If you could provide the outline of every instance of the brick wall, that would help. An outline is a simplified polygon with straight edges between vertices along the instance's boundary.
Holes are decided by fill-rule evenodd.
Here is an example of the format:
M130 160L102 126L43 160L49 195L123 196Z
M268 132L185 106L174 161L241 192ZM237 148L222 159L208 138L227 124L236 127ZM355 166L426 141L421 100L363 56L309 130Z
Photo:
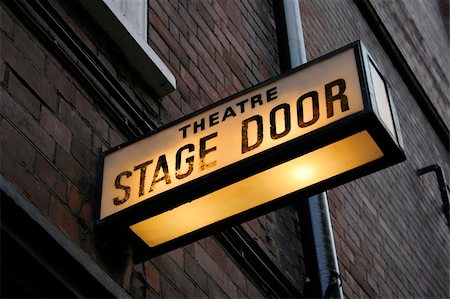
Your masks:
M440 8L440 1L436 0L432 1L387 1L379 0L377 1L371 1L405 58L431 99L447 126L450 126L450 119L448 115L449 98L448 100L450 79L448 70L450 67L450 62L448 54L449 42L447 28L448 14L443 11L444 7Z
M407 161L401 164L360 179L328 192L338 257L343 283L345 297L449 297L448 283L449 275L448 228L441 210L441 202L436 181L431 174L421 178L416 175L416 170L430 164L440 164L449 173L448 153L394 67L395 61L390 61L352 0L326 1L301 1L301 10L308 60L359 39L364 42L391 86L394 95L405 145ZM416 16L423 14L428 17L421 20L421 26L429 30L424 34L423 46L416 45L415 37L404 36L398 39L398 45L421 80L430 97L438 108L445 100L448 107L448 96L432 89L433 83L445 88L445 78L437 78L426 73L440 67L438 61L443 53L430 45L443 43L442 31L433 31L434 26L440 26L440 17L428 1L404 1ZM384 17L387 27L397 31L400 26L391 15L405 15L402 9L391 10L394 5L403 5L398 1L375 1L380 10L391 17ZM403 24L408 32L411 23ZM411 44L407 43L408 38L412 39Z
M1 7L1 55L0 59L1 99L1 174L19 188L47 217L100 265L119 283L122 279L120 260L107 255L108 248L97 246L92 227L96 220L95 212L99 204L96 194L97 170L101 151L127 141L119 126L99 104L98 100L49 49L36 38L3 1ZM151 0L149 14L149 43L177 78L177 90L164 98L154 99L111 42L77 4L67 2L50 2L60 15L116 79L131 99L141 104L156 124L164 124L279 73L276 35L272 9L270 1L179 1ZM213 236L133 267L130 292L134 297L260 297L264 295ZM244 227L291 280L301 289L303 281L301 259L301 244L298 238L296 213L289 208L246 223Z
M439 194L432 174L419 178L415 170L430 164L441 164L449 174L448 154L390 60L351 0L301 0L302 15L308 58L312 59L358 39L362 39L392 86L405 142L406 162L329 191L330 206L345 296L353 297L448 297L448 230L441 212ZM85 251L117 281L122 280L119 261L108 256L104 248L96 246L93 231L98 200L95 194L97 168L101 151L119 144L127 140L119 127L101 107L98 101L46 46L42 45L16 16L1 2L1 33L0 80L1 88L1 174L14 184L58 227ZM149 12L149 43L177 78L177 90L166 97L154 99L111 42L76 4L51 2L64 19L115 78L131 99L143 107L155 123L162 125L277 74L279 69L275 24L271 2L254 0L200 1L177 1L151 0ZM211 237L133 267L130 291L134 297L260 297L264 295L215 238ZM419 41L423 59L412 59L407 61L423 80L425 90L438 107L446 106L446 79L438 74L442 47L433 48L432 43L442 44L441 30L422 31L418 16L433 15L425 21L438 28L440 20L434 4L412 1L403 3L412 15L408 25L416 24L416 31L408 27L396 38L404 54L409 55ZM298 234L298 220L295 212L288 207L242 225L289 278L302 290L304 280L301 243ZM397 27L390 6L397 4L373 1L391 31ZM397 7L397 19L405 17ZM422 39L416 36L421 31Z

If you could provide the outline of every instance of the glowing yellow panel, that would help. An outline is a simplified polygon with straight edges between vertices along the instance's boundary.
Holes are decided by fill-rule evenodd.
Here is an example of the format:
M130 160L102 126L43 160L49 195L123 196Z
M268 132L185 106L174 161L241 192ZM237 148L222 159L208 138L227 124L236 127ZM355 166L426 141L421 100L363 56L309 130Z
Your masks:
M140 222L131 226L132 231L138 235L145 243L152 247L159 245L214 223L281 197L361 166L383 157L383 153L367 131L363 131L272 168L240 181L171 210Z

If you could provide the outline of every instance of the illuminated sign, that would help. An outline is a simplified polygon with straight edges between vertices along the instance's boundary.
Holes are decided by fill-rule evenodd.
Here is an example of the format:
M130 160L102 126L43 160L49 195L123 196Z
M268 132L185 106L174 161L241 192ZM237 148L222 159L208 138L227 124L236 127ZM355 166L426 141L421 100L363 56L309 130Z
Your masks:
M226 225L239 223L290 203L293 196L307 196L336 186L404 160L396 117L389 91L383 79L368 53L360 43L354 43L212 105L165 127L150 135L128 144L122 145L105 153L103 167L100 219L96 227L101 231L109 231L113 234L118 229L128 227L145 244L151 256L203 237Z

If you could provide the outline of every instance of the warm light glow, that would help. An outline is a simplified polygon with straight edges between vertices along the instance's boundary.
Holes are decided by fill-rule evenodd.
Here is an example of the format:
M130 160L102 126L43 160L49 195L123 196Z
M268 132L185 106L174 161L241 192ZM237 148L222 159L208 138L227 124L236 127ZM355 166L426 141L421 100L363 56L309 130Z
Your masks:
M314 168L311 166L307 166L303 165L301 166L300 166L295 169L294 170L292 174L294 176L292 177L296 179L299 181L303 181L312 178L314 174Z
M294 192L351 170L383 157L383 153L367 131L361 132L279 165L221 189L176 208L143 221L131 226L132 230L146 243L152 247L159 245L214 223Z

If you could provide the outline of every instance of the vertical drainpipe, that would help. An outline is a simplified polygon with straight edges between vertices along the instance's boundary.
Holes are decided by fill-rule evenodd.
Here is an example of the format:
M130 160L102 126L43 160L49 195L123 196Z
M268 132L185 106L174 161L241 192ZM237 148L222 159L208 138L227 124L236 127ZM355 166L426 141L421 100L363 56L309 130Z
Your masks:
M343 294L339 276L339 271L328 205L328 201L326 191L305 200L300 200L299 209L300 226L305 250L305 261L307 274L308 278L305 287L305 293L306 297L334 298L343 298ZM300 12L299 0L283 0L283 5L282 14L284 11L284 21L286 25L286 32L285 34L287 38L291 69L307 62Z

